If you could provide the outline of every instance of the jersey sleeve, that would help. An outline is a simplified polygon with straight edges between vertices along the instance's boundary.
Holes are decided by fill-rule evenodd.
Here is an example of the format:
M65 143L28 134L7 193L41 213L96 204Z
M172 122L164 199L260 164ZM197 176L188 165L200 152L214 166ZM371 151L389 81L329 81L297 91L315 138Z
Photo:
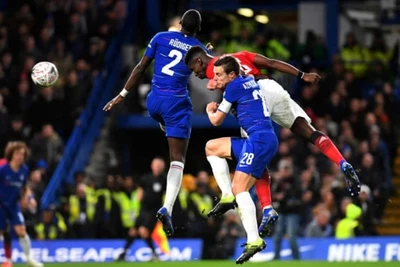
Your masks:
M220 104L218 108L218 110L225 113L229 113L233 103L237 102L238 98L239 98L238 93L237 87L234 82L232 82L226 87L222 102Z
M144 55L152 59L154 59L157 47L157 43L159 34L156 34L150 41L148 45Z
M253 63L255 58L257 54L252 52L247 51L243 51L239 53L245 58L252 63Z

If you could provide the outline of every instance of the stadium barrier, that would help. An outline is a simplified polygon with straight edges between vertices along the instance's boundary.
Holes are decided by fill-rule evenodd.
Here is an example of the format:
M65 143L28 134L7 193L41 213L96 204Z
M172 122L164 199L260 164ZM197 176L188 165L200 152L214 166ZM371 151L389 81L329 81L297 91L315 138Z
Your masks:
M391 237L363 237L341 240L333 238L299 238L298 243L301 260L332 261L338 262L343 261L400 261L400 236L395 236ZM267 239L267 248L263 251L255 255L251 260L255 262L270 261L274 259L274 243L273 239ZM287 239L283 239L280 254L282 260L288 260L292 259L292 253ZM243 239L238 241L234 258L237 258L242 253L243 248L239 246L247 241Z
M113 262L123 250L124 240L56 240L54 241L32 241L32 248L31 252L34 258L42 262L49 263L80 262ZM160 260L165 261L192 261L201 259L202 247L202 241L199 239L175 239L169 241L169 253L163 254L159 248L156 248L160 255ZM141 240L136 240L132 246L126 257L126 261L149 261L152 256L151 249ZM24 263L26 258L24 254L17 242L13 242L12 259L14 263ZM3 247L0 250L0 261L3 262L5 260Z
M368 261L372 262L381 261L400 261L400 237L373 237L357 238L345 240L339 240L332 238L322 238L318 239L306 238L299 238L298 242L301 260L308 260L337 262L344 261ZM56 240L54 241L32 241L32 254L38 260L49 263L66 262L111 262L116 258L122 250L124 244L124 240ZM168 253L165 254L157 247L161 261L193 261L200 260L203 246L201 239L171 239L168 243ZM127 255L127 261L149 261L152 255L149 247L141 240L137 240L133 245ZM274 255L274 244L272 239L267 239L268 248L256 255L250 260L256 262L269 261L273 259ZM25 261L25 257L17 242L13 242L13 262L17 263L21 263ZM291 251L287 240L283 240L282 247L280 252L282 260L291 260ZM240 246L246 240L238 240L235 254L233 259L237 258L244 249ZM4 261L4 249L0 248L0 261Z

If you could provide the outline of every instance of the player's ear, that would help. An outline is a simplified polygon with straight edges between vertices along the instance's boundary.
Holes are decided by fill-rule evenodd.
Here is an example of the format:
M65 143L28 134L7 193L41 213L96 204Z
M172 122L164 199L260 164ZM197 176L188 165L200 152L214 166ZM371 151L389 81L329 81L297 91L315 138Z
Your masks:
M199 63L200 66L204 65L203 64L203 62L199 56L197 59L196 57L196 63Z

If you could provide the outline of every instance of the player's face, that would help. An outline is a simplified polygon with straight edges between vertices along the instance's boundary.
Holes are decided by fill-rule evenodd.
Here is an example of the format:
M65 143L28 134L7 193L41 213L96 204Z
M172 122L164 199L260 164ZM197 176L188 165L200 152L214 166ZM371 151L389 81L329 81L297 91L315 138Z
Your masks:
M229 74L227 74L222 66L215 66L214 69L214 80L216 83L216 88L222 90L223 88L224 90L228 83L230 83L234 78L234 74L232 74L233 72Z
M189 66L190 70L195 73L195 74L198 78L202 79L206 78L206 66L203 61L199 58L196 58Z
M12 161L20 165L22 165L24 163L25 159L25 150L24 148L20 148L20 149L15 150L12 157Z

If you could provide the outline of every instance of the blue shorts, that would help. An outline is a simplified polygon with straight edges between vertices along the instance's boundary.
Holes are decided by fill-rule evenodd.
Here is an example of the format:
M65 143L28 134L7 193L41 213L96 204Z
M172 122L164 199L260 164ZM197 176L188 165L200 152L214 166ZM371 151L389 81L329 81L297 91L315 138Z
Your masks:
M231 148L233 153L232 157L236 158L238 162L236 167L236 171L240 171L250 175L257 179L261 178L262 175L267 166L275 155L278 149L278 141L276 135L272 132L267 134L263 133L264 140L260 140L260 138L252 138L251 136L248 138L231 137Z
M191 99L187 96L180 97L172 96L160 95L151 91L147 97L147 105L148 111L150 116L164 126L166 130L166 137L172 137L186 139L190 138L191 129L192 125L192 113L193 109Z
M11 226L22 225L24 225L24 218L22 212L21 212L19 204L16 205L12 207L0 205L0 230L6 230L8 224L11 224Z

